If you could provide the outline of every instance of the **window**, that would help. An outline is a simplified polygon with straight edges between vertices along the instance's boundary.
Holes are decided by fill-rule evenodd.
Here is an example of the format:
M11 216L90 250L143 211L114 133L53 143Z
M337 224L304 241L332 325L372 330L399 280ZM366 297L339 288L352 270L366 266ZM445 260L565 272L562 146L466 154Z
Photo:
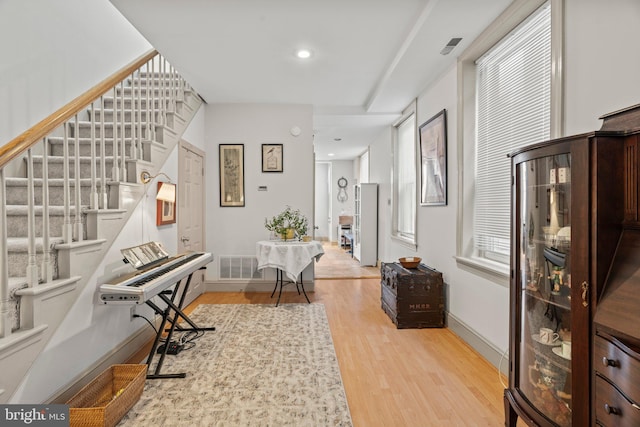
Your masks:
M548 4L537 11L492 49L476 61L477 100L476 181L475 219L474 224L475 246L479 256L505 263L509 263L510 235L510 162L506 155L515 149L549 139L550 121L550 71L551 67L550 8Z
M415 246L416 240L415 232L416 216L416 138L416 129L415 106L411 106L404 114L402 118L394 127L393 186L394 195L393 218L393 236L405 243Z
M495 40L491 47L478 54L478 48L461 59L462 78L466 99L475 99L475 105L462 105L464 173L461 215L462 236L458 241L459 260L473 260L476 265L493 272L508 273L510 246L510 213L511 165L507 154L521 147L552 138L556 111L559 76L552 71L552 61L560 52L552 52L552 11L561 10L548 1L544 3L531 1L526 4L530 10L518 10L520 19L511 31Z

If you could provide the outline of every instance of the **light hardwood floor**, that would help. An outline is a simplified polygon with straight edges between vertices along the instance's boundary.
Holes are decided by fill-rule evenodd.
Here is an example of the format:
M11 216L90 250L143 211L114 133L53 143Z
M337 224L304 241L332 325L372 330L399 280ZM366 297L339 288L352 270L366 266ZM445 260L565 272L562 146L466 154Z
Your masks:
M325 252L315 264L314 274L316 279L374 278L380 276L380 271L378 267L365 266L361 266L359 262L350 255L349 248L343 248L336 243L324 242L322 244Z
M315 281L315 292L308 293L312 302L324 304L328 318L353 421L355 427L464 426L504 426L502 393L504 388L496 369L448 329L397 329L380 307L380 279L327 279ZM269 293L237 293L207 293L195 300L187 309L187 313L200 304L274 304ZM283 292L282 303L305 303L304 296L300 296L294 291Z

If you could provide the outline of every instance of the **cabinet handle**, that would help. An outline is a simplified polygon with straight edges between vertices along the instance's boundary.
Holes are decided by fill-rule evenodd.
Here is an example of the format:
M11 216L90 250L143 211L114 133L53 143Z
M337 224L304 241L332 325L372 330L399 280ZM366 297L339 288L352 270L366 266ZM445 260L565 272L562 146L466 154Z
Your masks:
M619 364L616 360L610 359L609 360L606 356L602 358L602 362L605 367L612 366L610 367L615 367L619 366Z
M616 415L620 413L618 409L607 404L605 404L604 407L606 413L610 415Z
M582 305L585 307L587 307L589 303L588 302L588 298L589 284L585 281L581 283L582 295Z

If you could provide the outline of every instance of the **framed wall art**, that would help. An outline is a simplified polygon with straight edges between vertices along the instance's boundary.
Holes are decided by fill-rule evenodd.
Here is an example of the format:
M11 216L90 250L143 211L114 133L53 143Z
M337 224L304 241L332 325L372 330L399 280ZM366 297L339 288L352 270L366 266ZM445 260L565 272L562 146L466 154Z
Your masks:
M262 172L283 172L283 144L262 144Z
M156 199L157 201L157 206L156 225L158 226L176 223L176 200L175 196L176 192L176 185L168 182L158 182Z
M244 144L219 144L219 162L220 184L220 207L245 207L244 176Z
M420 175L421 179L420 188L420 202L422 206L435 206L447 204L447 147L446 110L444 109L425 122L419 127L420 147Z

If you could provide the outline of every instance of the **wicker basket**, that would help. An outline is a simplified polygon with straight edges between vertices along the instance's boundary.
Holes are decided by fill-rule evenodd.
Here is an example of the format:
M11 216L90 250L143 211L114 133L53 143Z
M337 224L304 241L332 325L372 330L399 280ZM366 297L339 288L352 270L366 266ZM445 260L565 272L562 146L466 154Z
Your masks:
M66 403L70 406L70 427L114 427L141 396L145 384L147 364L122 364L111 366L83 388Z

